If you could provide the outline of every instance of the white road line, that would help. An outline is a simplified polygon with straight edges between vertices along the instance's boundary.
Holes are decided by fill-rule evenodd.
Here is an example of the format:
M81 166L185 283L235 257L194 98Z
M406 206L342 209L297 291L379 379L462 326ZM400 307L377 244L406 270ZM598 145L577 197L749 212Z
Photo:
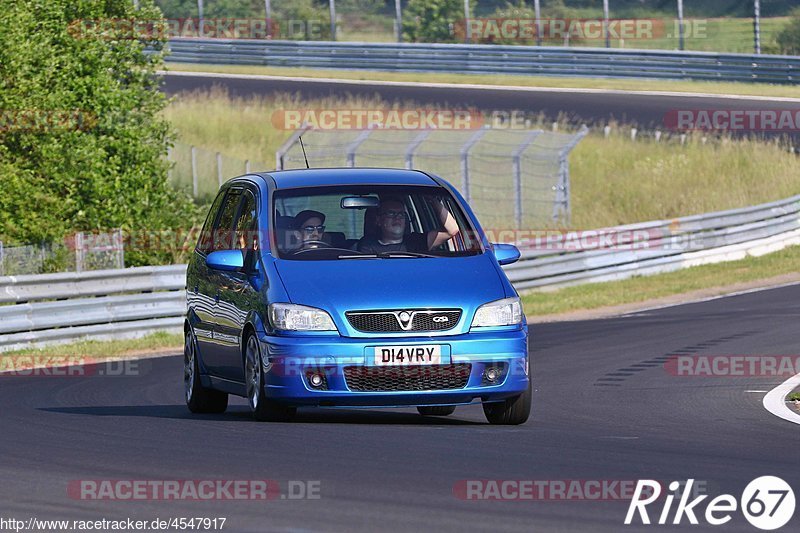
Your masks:
M771 391L767 393L763 400L763 405L766 410L778 417L796 424L800 424L800 413L794 411L786 405L785 397L800 385L800 374L794 376Z
M296 81L321 84L334 83L373 86L438 88L457 89L455 88L514 92L549 93L559 92L564 93L609 95L628 96L633 95L719 99L748 100L766 102L800 103L800 98L782 97L766 97L750 95L740 95L682 92L625 90L580 88L540 87L501 85L447 83L366 80L337 78L321 78L225 73L181 71L157 71L161 75L192 77L204 77L218 79L237 79L271 81Z

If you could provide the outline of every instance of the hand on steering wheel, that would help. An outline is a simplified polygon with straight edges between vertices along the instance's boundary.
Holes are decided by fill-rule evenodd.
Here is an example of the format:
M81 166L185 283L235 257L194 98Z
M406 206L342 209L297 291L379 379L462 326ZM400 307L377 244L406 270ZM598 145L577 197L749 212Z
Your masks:
M331 246L330 244L324 241L320 240L307 240L303 242L300 251L307 250L323 248L330 248Z

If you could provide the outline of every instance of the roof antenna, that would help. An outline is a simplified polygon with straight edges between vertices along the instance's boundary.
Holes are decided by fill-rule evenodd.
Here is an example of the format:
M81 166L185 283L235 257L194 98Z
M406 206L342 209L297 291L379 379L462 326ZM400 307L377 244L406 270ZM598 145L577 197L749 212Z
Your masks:
M298 136L303 153L307 169L309 169L310 168L306 153L302 139L302 136Z

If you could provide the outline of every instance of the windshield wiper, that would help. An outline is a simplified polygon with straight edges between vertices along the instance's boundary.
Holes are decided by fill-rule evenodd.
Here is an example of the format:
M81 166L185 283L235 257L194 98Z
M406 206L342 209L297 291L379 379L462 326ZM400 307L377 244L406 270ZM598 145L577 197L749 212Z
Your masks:
M423 253L411 252L395 251L393 252L382 252L375 254L339 255L337 259L382 259L405 258L433 258L438 256Z
M395 251L393 252L383 252L376 254L380 258L432 258L437 256L427 254L414 252L402 251Z

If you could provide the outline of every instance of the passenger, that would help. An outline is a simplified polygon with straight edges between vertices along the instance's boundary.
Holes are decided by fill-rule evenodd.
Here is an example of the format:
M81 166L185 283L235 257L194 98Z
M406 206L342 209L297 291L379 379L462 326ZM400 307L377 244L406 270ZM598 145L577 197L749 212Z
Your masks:
M300 233L300 237L302 244L314 242L322 242L325 229L324 223L325 219L325 215L320 212L312 210L304 210L297 214L294 219L294 228Z
M377 223L379 230L378 238L363 237L357 245L357 250L362 253L375 254L386 252L426 252L442 244L458 234L459 228L456 220L446 207L439 201L434 202L436 212L442 227L423 233L411 233L406 236L406 230L408 223L408 215L402 201L394 199L388 199L381 202L378 214Z

